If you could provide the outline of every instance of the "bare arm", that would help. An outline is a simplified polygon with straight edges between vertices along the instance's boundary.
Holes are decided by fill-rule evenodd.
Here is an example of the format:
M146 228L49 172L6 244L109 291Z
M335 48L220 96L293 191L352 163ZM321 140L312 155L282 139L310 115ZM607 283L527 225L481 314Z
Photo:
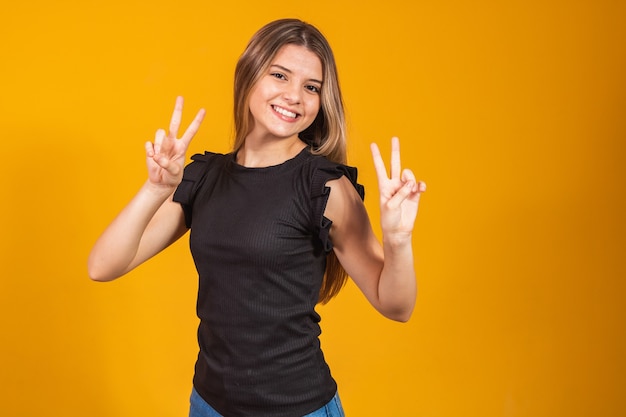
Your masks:
M371 304L383 315L396 321L408 321L414 308L417 292L412 243L412 233L417 212L420 194L425 190L425 184L416 181L410 170L401 171L398 139L393 139L392 150L391 175L387 176L386 169L376 145L371 146L379 183L381 215L381 224L383 235L382 246L373 232L370 221L363 204L353 187L345 177L329 182L331 191L325 215L332 220L331 235L335 252L340 262Z
M96 242L89 256L88 263L89 276L96 281L109 281L123 275L168 246L183 235L186 231L183 212L180 205L172 201L172 194L182 178L186 151L191 140L199 128L204 116L204 110L200 110L191 124L179 140L177 136L182 114L183 101L180 96L176 102L168 133L161 129L157 131L154 143L146 142L146 153L148 169L148 179L136 195L106 229Z
M135 196L106 229L94 244L88 259L88 270L90 278L97 281L110 281L125 274L164 249L184 234L186 230L183 213L180 204L173 202L170 195L159 189L154 189L150 183L146 182Z

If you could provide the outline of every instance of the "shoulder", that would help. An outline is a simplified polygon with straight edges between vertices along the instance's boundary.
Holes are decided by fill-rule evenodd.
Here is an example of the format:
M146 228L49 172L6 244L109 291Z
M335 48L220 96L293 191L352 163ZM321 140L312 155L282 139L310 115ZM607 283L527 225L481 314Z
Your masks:
M208 169L222 167L232 159L232 154L224 154L205 151L206 152L192 155L190 163L186 165L183 177L183 181L196 181L206 174Z
M345 218L350 218L355 211L360 211L364 208L363 201L363 197L358 188L351 182L349 178L345 176L328 181L326 185L330 191L326 208L325 215L334 222L340 221Z
M178 186L174 194L174 201L186 204L191 204L198 189L205 183L207 178L211 173L221 169L229 159L229 154L222 154L205 151L203 154L194 154L191 158L191 162L185 166L183 176L181 182Z
M357 168L328 160L325 156L310 154L309 164L310 168L311 182L312 191L313 195L328 194L328 186L333 182L341 178L354 189L361 198L364 198L364 187L358 183L358 172Z
M189 165L196 163L201 164L214 161L221 161L226 160L230 157L232 157L231 153L227 154L217 153L206 151L203 153L198 153L191 156L192 161Z

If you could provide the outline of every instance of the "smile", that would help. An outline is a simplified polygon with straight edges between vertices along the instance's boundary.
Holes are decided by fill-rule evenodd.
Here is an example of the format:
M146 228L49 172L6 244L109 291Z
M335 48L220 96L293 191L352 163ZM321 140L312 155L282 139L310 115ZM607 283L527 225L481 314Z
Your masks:
M298 114L287 110L277 106L273 105L272 108L278 113L284 116L292 118L296 118L298 115Z

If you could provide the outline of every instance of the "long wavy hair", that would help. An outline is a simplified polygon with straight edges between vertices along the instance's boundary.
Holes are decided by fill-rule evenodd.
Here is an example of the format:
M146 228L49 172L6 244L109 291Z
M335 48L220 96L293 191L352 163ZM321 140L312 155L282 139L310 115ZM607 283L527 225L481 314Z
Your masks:
M328 42L319 30L310 24L297 19L281 19L269 23L255 33L237 62L234 80L234 121L235 135L233 151L238 151L243 145L253 125L253 117L249 109L250 93L260 78L266 73L278 51L284 46L290 44L302 46L317 55L321 62L323 73L323 82L320 94L320 109L313 123L299 134L300 139L310 145L312 153L324 156L334 162L346 164L346 124L343 103L334 56ZM347 275L334 253L330 252L327 257L326 269L319 297L319 303L326 303L336 295L345 284Z

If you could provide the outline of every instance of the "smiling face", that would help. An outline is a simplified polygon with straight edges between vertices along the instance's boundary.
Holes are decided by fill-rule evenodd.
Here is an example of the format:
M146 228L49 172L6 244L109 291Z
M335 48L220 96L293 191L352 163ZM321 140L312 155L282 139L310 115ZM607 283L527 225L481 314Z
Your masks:
M252 89L249 99L249 109L253 119L253 125L245 140L258 139L268 140L285 139L298 140L298 134L307 128L315 120L320 108L320 95L323 79L323 71L321 62L318 56L303 46L287 44L278 51L271 64Z

